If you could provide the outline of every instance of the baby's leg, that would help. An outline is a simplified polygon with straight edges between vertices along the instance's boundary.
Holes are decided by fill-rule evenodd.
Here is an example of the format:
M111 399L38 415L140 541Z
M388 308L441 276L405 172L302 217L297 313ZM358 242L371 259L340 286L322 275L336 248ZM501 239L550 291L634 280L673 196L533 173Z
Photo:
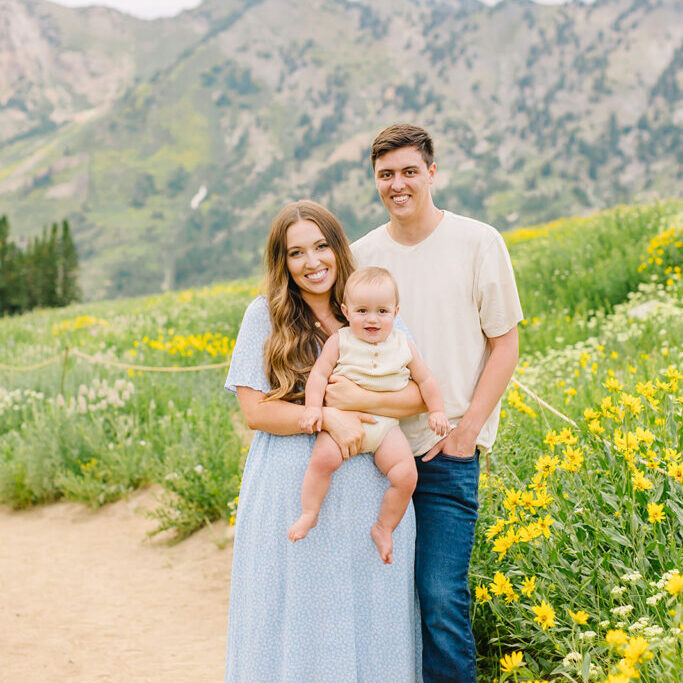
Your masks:
M332 473L338 469L342 462L341 452L337 444L328 433L323 431L318 434L304 478L301 493L302 515L289 529L287 535L290 540L294 542L304 538L310 530L316 525L319 512L329 487Z
M370 531L384 564L392 563L393 546L392 533L402 518L410 501L417 482L417 472L414 458L407 440L399 427L394 427L386 435L375 453L375 462L377 466L389 479L390 485L384 495L377 521Z

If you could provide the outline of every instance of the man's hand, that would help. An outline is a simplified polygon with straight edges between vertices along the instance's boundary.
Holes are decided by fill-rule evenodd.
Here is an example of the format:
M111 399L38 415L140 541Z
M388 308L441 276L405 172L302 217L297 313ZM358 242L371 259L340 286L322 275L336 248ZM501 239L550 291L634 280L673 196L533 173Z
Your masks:
M429 413L429 427L439 436L446 436L450 429L447 417L443 411L434 411Z
M323 410L323 427L338 445L344 460L361 452L363 445L365 433L361 423L376 423L375 417L361 412L343 411L336 408L326 407Z
M304 412L299 421L299 428L305 433L321 432L323 419L322 418L322 408L310 406L305 408Z
M422 458L422 462L427 462L435 457L438 453L442 452L453 457L470 457L475 453L476 447L477 431L467 427L463 422L460 422L448 435L428 451L426 455Z
M358 410L365 407L363 401L365 395L365 391L352 381L344 376L338 375L333 375L329 378L325 393L325 405L347 411Z

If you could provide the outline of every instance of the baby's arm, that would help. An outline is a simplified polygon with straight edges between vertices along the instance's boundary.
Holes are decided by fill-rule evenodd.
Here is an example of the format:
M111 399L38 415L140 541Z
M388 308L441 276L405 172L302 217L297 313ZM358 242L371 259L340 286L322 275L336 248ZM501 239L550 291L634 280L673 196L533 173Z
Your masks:
M407 366L411 373L412 378L418 385L424 401L429 411L429 424L431 429L439 436L445 436L448 432L450 428L444 407L443 400L437 383L433 375L426 364L422 359L413 343L408 341L409 346L413 357Z
M339 357L339 350L338 335L335 333L328 338L324 345L320 355L311 369L305 388L305 409L300 421L300 428L305 432L322 431L322 409L326 386Z

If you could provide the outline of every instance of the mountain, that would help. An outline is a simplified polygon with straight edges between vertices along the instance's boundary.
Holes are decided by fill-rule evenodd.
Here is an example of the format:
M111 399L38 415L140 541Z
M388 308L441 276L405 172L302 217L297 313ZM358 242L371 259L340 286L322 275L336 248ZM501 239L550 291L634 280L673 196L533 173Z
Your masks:
M434 133L439 171L435 198L445 207L489 221L501 229L622 202L680 193L682 170L683 20L676 0L602 0L590 5L541 6L524 0L505 0L492 8L475 1L397 0L389 4L362 0L211 0L174 18L145 22L103 8L67 9L39 0L2 0L0 17L0 212L9 214L13 233L25 238L56 218L70 217L81 256L83 288L89 298L143 293L253 273L270 220L286 200L309 196L333 208L353 238L385 219L375 194L367 152L374 135L388 123L412 120Z

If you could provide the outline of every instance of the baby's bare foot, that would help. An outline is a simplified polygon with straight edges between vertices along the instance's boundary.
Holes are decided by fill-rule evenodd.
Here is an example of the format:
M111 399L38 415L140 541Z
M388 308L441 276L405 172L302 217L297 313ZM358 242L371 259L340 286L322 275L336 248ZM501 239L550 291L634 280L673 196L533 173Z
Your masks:
M382 560L386 564L391 564L393 561L393 547L392 532L378 523L377 523L372 526L370 533Z
M313 513L303 513L300 517L289 529L287 533L287 536L290 541L295 542L306 537L307 533L317 524L317 515Z

